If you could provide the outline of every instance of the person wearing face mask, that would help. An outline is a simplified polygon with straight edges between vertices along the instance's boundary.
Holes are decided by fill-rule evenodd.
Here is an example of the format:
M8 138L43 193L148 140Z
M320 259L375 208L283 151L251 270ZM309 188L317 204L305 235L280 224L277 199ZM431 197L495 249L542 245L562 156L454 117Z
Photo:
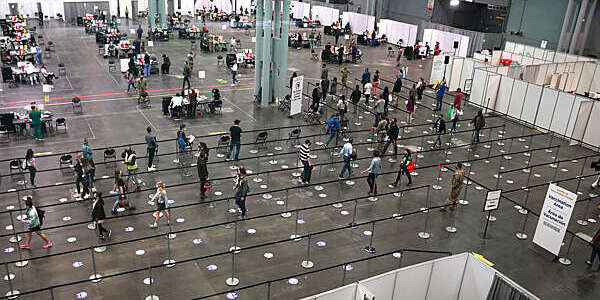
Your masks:
M102 193L97 191L94 195L94 201L92 207L92 218L94 222L95 222L99 232L99 238L103 240L111 237L112 231L107 229L103 226L104 220L106 216L104 209L104 201L102 197Z
M154 223L150 225L150 228L157 228L159 220L161 213L166 216L168 226L170 223L170 219L168 207L168 199L166 190L162 181L158 181L156 184L156 189L157 187L156 193L152 196L151 201L156 201L156 206L157 208L155 213L155 219Z
M247 195L250 191L248 181L246 177L247 173L245 167L240 165L237 171L236 181L233 190L236 191L234 196L235 202L238 206L238 211L239 209L240 214L238 218L242 219L246 217L246 203L245 205Z

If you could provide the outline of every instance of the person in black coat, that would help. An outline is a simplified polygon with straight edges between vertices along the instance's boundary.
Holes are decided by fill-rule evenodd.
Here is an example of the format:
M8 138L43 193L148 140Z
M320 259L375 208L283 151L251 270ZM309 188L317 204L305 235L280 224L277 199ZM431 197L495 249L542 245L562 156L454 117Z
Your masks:
M93 221L97 224L97 226L99 233L99 239L111 238L112 231L107 229L102 225L106 216L104 209L104 202L102 198L102 192L97 192L94 196L94 201L92 207L92 217Z
M316 83L314 90L313 88L312 97L312 102L311 107L313 111L313 112L317 112L319 108L319 104L322 98L321 89L319 83Z
M208 152L209 150L206 144L201 141L198 145L198 151L199 153L197 161L197 165L198 175L200 183L201 199L206 199L206 190L207 192L206 186L209 179L208 168L207 170Z
M432 147L433 149L439 143L441 148L442 144L441 137L441 134L446 134L446 125L442 114L439 114L438 118L434 124L433 129L432 127L433 131L437 134L437 137Z

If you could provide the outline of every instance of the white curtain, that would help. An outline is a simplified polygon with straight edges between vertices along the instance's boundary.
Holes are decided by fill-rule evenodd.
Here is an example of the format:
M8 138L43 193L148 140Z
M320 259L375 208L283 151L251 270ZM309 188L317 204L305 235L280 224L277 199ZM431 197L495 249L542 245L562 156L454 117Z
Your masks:
M331 25L339 20L339 10L333 8L321 6L313 6L311 10L312 10L312 16L314 20L318 20L323 26L327 26Z
M352 30L353 34L361 34L366 31L370 32L374 29L375 20L374 16L370 16L351 12L343 12L342 17L342 26L344 26L348 23L350 23Z
M301 19L305 17L309 18L310 16L310 3L295 1L291 1L291 3L290 10L294 19Z
M200 10L204 7L211 10L215 7L217 7L219 11L219 12L223 11L228 14L232 14L232 4L230 0L200 0L196 2L195 9L200 9Z
M418 26L410 24L403 23L391 20L385 19L381 19L378 27L379 31L378 35L381 36L384 34L387 36L389 43L398 44L401 38L403 42L403 46L410 45L414 45L416 41Z

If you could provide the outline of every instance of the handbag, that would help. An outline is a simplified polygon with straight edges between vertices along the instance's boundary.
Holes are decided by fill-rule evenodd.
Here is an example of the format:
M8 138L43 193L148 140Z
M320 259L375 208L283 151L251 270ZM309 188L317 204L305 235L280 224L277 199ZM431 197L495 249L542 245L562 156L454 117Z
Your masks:
M204 183L204 189L209 190L212 186L211 182L212 181L208 180Z
M408 172L410 173L414 173L415 171L415 165L414 161L411 160L407 167Z

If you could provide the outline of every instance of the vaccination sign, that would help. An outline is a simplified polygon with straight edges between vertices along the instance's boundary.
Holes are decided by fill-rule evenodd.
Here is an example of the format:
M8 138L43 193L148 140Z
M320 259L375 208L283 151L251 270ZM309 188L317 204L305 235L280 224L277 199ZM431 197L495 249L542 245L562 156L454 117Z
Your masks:
M577 195L555 184L550 184L548 188L544 203L537 226L533 240L534 243L554 254L558 255L564 238L571 215L577 199Z

